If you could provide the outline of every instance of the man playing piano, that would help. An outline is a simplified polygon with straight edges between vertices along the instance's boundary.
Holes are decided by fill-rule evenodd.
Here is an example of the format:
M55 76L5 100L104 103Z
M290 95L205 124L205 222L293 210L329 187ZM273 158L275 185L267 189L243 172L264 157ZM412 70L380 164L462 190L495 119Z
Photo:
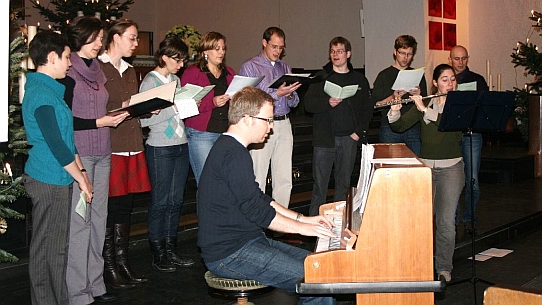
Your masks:
M219 137L210 152L202 172L198 188L198 242L205 265L215 275L228 278L256 280L267 286L271 286L295 293L295 282L304 276L304 260L309 251L266 238L263 228L286 233L295 233L323 238L336 236L331 232L332 224L322 216L307 217L285 208L261 191L255 179L251 157L246 147L250 144L264 142L273 126L273 98L262 90L248 86L232 97L228 116L230 126L227 132ZM335 304L334 298L327 296L301 296L298 304Z

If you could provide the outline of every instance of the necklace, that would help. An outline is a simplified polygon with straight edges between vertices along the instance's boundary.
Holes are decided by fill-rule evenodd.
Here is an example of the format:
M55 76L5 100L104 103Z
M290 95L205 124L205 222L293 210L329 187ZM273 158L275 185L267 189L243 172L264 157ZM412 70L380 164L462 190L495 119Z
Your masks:
M83 80L91 89L95 91L99 91L100 88L98 83L96 82L98 81L92 81L88 79L79 72L77 71L78 74Z

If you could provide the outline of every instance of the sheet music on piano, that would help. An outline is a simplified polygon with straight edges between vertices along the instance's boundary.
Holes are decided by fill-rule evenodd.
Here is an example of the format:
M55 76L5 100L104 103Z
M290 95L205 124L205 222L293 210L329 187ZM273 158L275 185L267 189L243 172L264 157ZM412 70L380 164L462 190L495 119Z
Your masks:
M372 161L374 154L375 149L373 145L369 144L362 144L361 160L360 167L360 173L355 195L352 201L352 211L358 211L359 209L359 214L362 215L364 211L369 189L371 182L373 170L373 166Z

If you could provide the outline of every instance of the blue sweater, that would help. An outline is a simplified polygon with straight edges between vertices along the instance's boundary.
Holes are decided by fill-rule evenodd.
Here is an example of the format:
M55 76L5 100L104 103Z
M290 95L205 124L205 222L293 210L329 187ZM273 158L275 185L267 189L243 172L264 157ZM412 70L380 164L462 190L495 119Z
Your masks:
M262 235L262 228L267 228L276 215L276 210L269 204L273 200L260 190L255 179L252 160L247 149L234 138L227 135L221 135L215 143L208 156L202 172L198 187L198 245L201 249L201 256L207 264L226 257L237 251L249 241Z
M44 183L56 185L69 185L75 180L63 167L74 161L76 151L74 142L73 119L72 112L63 100L65 87L49 76L39 72L27 74L27 79L22 107L23 118L28 144L32 146L28 153L29 157L25 165L25 172L34 179Z

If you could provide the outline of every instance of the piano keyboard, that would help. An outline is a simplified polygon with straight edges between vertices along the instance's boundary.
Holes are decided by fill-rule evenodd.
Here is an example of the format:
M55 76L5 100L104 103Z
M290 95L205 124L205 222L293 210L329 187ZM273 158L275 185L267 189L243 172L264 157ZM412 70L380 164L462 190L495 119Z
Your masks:
M324 216L329 219L334 225L332 232L337 236L332 238L319 238L316 247L315 252L320 252L324 251L329 250L339 249L341 245L341 237L343 229L343 219L342 215L336 215L328 214Z

